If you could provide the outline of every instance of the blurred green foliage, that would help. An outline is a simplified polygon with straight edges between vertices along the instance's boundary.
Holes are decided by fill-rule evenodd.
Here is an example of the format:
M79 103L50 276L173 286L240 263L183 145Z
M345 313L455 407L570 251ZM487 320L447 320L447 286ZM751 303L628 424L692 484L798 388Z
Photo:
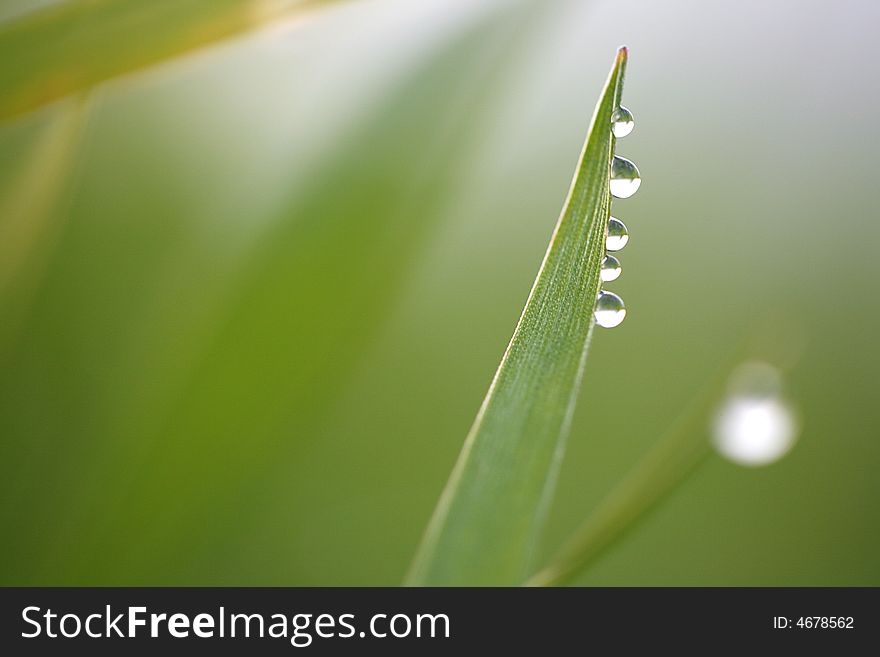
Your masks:
M873 86L880 46L866 35L879 11L869 3L773 4L613 3L401 2L352 3L123 78L0 124L0 584L394 584L400 582L525 300L566 191L609 54L621 42L632 46L626 96L637 126L619 150L637 162L645 179L639 194L614 208L632 233L617 287L630 312L622 327L596 335L545 546L553 549L637 460L738 347L768 328L804 345L786 383L803 421L801 440L786 460L751 471L713 459L579 580L591 584L880 584L877 514L880 410L873 401L880 366L876 211L873 187L880 91Z
M0 119L9 118L71 94L81 92L109 79L134 72L167 59L242 33L250 29L301 14L322 4L322 0L154 0L76 0L51 3L40 11L25 11L21 17L0 24L0 87L4 92L0 102Z

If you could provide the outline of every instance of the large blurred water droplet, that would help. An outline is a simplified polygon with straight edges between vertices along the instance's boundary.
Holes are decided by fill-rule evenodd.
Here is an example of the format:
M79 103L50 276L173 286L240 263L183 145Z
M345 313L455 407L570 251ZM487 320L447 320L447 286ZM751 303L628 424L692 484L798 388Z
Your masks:
M767 363L749 362L739 367L731 377L728 396L717 413L713 429L713 443L721 455L738 464L748 466L762 466L775 462L789 452L796 440L798 428L795 416L791 408L780 396L781 377L778 371Z
M594 313L595 320L598 325L604 328L612 328L621 324L625 317L626 311L623 300L618 295L603 290L599 292Z
M622 271L621 265L618 259L612 255L605 255L602 261L600 271L600 277L602 281L607 282L616 280L620 275Z
M610 217L608 225L608 231L606 241L606 249L609 251L618 251L624 248L627 243L629 238L627 229L623 222L614 217Z
M617 138L622 138L630 134L634 127L634 119L632 113L625 106L619 106L612 116L612 133Z
M623 199L631 197L639 189L641 182L640 174L635 164L631 161L622 157L614 156L612 160L610 186L610 191L613 196Z

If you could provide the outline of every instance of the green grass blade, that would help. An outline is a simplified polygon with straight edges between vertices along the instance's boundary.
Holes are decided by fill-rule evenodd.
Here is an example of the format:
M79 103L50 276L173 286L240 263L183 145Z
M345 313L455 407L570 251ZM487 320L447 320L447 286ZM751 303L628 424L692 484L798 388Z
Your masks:
M6 119L113 78L136 71L201 47L329 2L332 0L131 0L73 0L48 9L29 14L0 26L0 119Z
M597 105L571 189L521 317L429 525L407 580L412 585L510 585L522 582L552 494L580 384L593 324L593 310L600 283L599 272L610 208L609 171L613 150L610 119L621 98L627 51L621 47Z

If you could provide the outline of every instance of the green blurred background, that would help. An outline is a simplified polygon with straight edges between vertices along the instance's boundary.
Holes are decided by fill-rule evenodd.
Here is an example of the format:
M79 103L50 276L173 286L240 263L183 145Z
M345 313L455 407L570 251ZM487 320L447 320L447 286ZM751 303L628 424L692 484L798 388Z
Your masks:
M618 44L631 47L624 102L636 115L636 128L618 150L638 163L645 180L638 195L614 206L631 231L620 280L609 286L626 299L629 315L619 330L597 332L544 546L551 552L753 336L769 330L802 347L785 381L803 427L796 449L772 467L746 469L714 457L577 581L589 585L880 585L880 406L875 401L880 358L877 157L880 150L880 44L874 35L880 8L873 2L694 2L354 0L271 14L283 1L215 3L243 10L261 26L0 122L0 585L372 585L399 584L523 306L569 184L596 99ZM32 62L59 89L80 60L112 66L124 60L112 48L159 52L178 36L129 0L31 2L0 1L0 80L21 86ZM122 14L92 52L82 52L90 14L64 23L63 6L115 4ZM41 6L59 21L49 43L16 41L16 31ZM189 37L212 20L210 3L191 2Z

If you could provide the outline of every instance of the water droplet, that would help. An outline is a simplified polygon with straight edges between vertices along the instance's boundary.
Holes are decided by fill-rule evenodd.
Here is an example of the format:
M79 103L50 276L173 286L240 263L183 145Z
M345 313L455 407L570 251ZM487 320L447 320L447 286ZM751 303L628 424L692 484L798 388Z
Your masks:
M627 229L623 222L614 217L610 217L608 225L608 231L606 239L606 249L609 251L620 251L627 244L629 237Z
M791 408L780 395L781 377L776 369L766 363L748 362L739 367L731 377L728 396L717 413L713 428L713 443L722 456L738 464L748 466L760 466L773 463L788 453L796 441L798 429L795 416Z
M631 161L622 157L614 156L612 160L610 186L610 192L614 197L623 199L631 197L639 189L641 182L640 174L635 164Z
M617 138L621 138L625 137L631 133L634 127L634 119L632 113L625 106L619 106L612 116L612 129L613 135Z
M600 277L602 281L607 282L616 280L620 275L622 271L621 265L618 259L612 255L605 255L602 261L600 271Z
M621 324L626 315L626 311L623 300L616 294L602 290L598 295L594 315L596 323L603 328L613 328Z

